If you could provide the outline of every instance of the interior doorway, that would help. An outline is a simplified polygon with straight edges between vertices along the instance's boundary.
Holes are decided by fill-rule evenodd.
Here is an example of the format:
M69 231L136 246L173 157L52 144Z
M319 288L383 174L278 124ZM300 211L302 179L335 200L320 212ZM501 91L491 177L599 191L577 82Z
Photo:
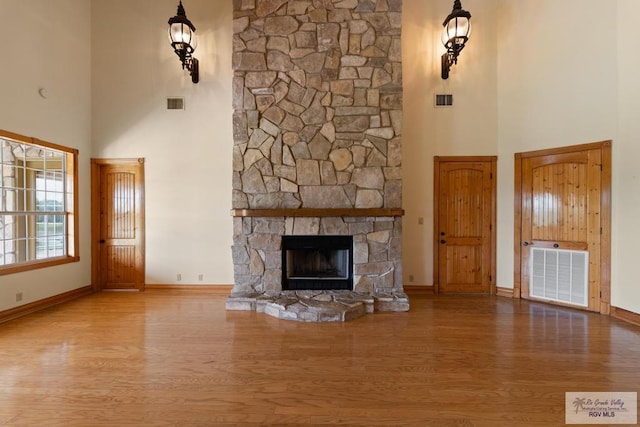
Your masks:
M92 278L94 290L144 290L145 269L144 224L144 159L91 159L92 179Z
M515 154L515 277L514 296L582 308L609 315L610 305L611 177L611 141Z
M480 293L495 294L496 244L495 234L496 204L496 173L497 156L476 156L474 157L435 157L434 198L434 292L439 293L451 292L460 293Z

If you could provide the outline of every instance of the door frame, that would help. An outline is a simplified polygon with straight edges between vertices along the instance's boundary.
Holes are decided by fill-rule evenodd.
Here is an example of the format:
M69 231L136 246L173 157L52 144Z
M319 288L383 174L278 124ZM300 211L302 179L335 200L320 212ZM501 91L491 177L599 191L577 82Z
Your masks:
M600 250L601 254L600 265L600 314L610 314L611 294L611 212L612 140L603 141L520 153L515 153L514 172L515 178L514 211L514 298L523 298L521 287L521 276L522 250L521 246L522 234L522 199L523 195L522 180L522 163L525 158L549 156L589 150L600 149L602 154L601 175L600 219L601 235ZM557 305L563 304L553 303Z
M98 292L102 291L100 279L100 257L101 219L100 206L101 172L104 166L110 166L118 165L129 166L138 166L137 171L140 179L141 185L139 189L140 199L140 251L142 267L138 273L141 277L137 279L139 291L144 291L146 266L145 243L145 191L144 158L125 158L119 159L111 158L105 159L95 158L91 158L91 246L92 268L91 274L93 291Z
M440 196L439 192L440 182L440 164L448 162L475 162L490 163L491 169L491 215L489 227L490 227L490 258L491 264L489 269L490 273L489 285L490 284L489 294L494 296L497 292L496 281L496 273L497 269L496 260L496 230L497 182L497 156L434 156L434 212L433 217L434 221L433 236L433 290L435 294L439 293L439 238L437 230L439 230L439 216Z

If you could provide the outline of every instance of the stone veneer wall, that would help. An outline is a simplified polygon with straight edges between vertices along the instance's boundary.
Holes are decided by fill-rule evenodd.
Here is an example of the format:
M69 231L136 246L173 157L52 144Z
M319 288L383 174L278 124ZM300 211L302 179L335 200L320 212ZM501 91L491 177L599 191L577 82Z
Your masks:
M233 209L374 208L402 208L401 159L402 108L401 26L402 0L234 0L233 78ZM280 285L280 236L284 234L353 234L358 248L355 255L360 262L356 266L359 288L402 288L400 274L400 218L283 218L235 218L234 237L235 291L254 290L264 291Z

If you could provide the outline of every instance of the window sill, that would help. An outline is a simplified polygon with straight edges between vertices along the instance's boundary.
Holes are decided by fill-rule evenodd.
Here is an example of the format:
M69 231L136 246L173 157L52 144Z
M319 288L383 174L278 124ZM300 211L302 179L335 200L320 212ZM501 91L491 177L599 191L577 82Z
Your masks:
M0 276L5 275L51 267L59 265L77 262L80 260L79 256L67 256L65 257L53 258L45 260L41 260L24 263L9 265L0 267Z

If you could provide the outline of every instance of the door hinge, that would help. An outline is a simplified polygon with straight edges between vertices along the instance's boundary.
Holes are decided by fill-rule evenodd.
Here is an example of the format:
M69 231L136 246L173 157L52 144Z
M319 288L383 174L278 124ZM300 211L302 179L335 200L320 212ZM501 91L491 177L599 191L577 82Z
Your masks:
M604 228L600 227L600 234L603 234L603 229Z
M493 173L490 173L490 179L493 179Z
M490 273L489 277L489 281L492 282L492 276Z

